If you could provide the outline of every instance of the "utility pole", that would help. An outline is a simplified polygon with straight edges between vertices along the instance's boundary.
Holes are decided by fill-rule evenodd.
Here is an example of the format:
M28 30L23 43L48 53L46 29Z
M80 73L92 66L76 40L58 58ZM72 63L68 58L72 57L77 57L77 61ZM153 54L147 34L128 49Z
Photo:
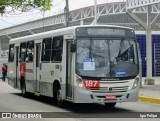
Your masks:
M70 26L69 25L69 5L68 0L66 0L65 13L65 17L66 27Z

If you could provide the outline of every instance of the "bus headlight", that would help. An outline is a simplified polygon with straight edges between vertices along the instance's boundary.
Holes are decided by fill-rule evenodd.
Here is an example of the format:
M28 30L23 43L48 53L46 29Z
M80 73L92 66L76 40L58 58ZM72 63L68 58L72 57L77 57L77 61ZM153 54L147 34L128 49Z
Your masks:
M77 83L78 87L83 88L84 88L84 84L82 78L79 76L77 76Z
M139 78L136 78L133 85L132 89L134 89L138 87L139 85Z

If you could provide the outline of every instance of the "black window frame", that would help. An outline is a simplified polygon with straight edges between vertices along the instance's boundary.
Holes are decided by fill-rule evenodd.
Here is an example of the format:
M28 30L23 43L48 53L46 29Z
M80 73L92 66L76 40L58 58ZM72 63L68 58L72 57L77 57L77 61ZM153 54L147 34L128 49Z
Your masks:
M19 57L21 60L22 61L26 62L24 61L26 61L27 49L27 43L26 42L22 42L21 44L20 42L20 50ZM24 48L25 46L25 50L24 57L23 59L21 53L22 55L22 45L25 44Z
M55 36L54 38L53 36L52 45L52 54L51 59L52 63L61 63L62 61L63 45L63 43L64 39L63 36ZM62 56L61 57L57 57L60 58L58 61L56 56L56 60L55 61L53 56L55 55L55 52L53 51L58 51L56 50L61 51L60 53L56 53L58 56ZM55 42L56 44L56 40L60 40L59 45L60 46L56 46L59 48L53 48L55 47L54 44Z
M41 62L45 63L49 63L51 60L51 56L52 52L51 54L52 50L51 52L52 46L51 48L52 42L52 37L47 37L49 38L44 38L42 42L42 47L41 58ZM46 53L46 50L48 54L48 50L50 52L49 56L47 56L45 57L49 57L49 59L47 59L43 56L45 56L44 54L45 51ZM44 49L44 44L47 43L46 45L47 45ZM47 46L50 45L49 47ZM49 41L50 39L50 43ZM47 48L46 49L46 47L47 47Z
M15 47L14 49L14 44L10 44L9 47L9 51L8 62L14 62L14 51ZM13 56L11 60L11 49L13 45Z
M27 49L26 52L26 58L27 58L29 59L25 62L30 63L32 63L34 60L34 48L35 48L34 45L34 41L32 39L30 42L29 40L26 44L27 47L25 48ZM27 50L31 48L29 48L30 46L29 47L30 43L32 43L32 48L33 46L32 50L33 49L31 52L32 52L32 60L30 60L29 56L28 58L28 53L29 51Z

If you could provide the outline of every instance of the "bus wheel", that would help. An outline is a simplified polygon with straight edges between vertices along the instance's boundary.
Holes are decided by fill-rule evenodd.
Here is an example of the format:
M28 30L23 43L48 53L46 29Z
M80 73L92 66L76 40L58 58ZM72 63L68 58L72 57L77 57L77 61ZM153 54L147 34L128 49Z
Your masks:
M23 82L21 86L21 93L23 97L27 97L26 86L24 80L23 81Z
M105 107L108 109L113 109L115 107L116 103L105 103Z
M62 96L61 89L59 88L57 88L56 93L56 101L58 106L60 107L64 107L64 101L62 100Z

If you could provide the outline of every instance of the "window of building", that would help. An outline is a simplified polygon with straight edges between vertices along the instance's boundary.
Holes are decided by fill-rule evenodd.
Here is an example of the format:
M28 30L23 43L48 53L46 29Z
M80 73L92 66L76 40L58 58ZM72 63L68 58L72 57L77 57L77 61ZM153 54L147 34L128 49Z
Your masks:
M13 44L9 46L9 62L13 62L14 60L14 45Z
M31 41L27 42L27 50L26 61L29 62L33 62L34 52L34 41Z
M45 38L44 40L43 38L42 49L42 55L41 60L44 61L50 61L51 53L51 44L52 38Z
M21 61L26 61L26 42L22 43L20 45L20 56L19 57Z
M61 62L62 60L62 56L63 42L63 37L61 36L59 37L55 37L53 38L52 47L52 56L51 60L54 61L56 61Z

